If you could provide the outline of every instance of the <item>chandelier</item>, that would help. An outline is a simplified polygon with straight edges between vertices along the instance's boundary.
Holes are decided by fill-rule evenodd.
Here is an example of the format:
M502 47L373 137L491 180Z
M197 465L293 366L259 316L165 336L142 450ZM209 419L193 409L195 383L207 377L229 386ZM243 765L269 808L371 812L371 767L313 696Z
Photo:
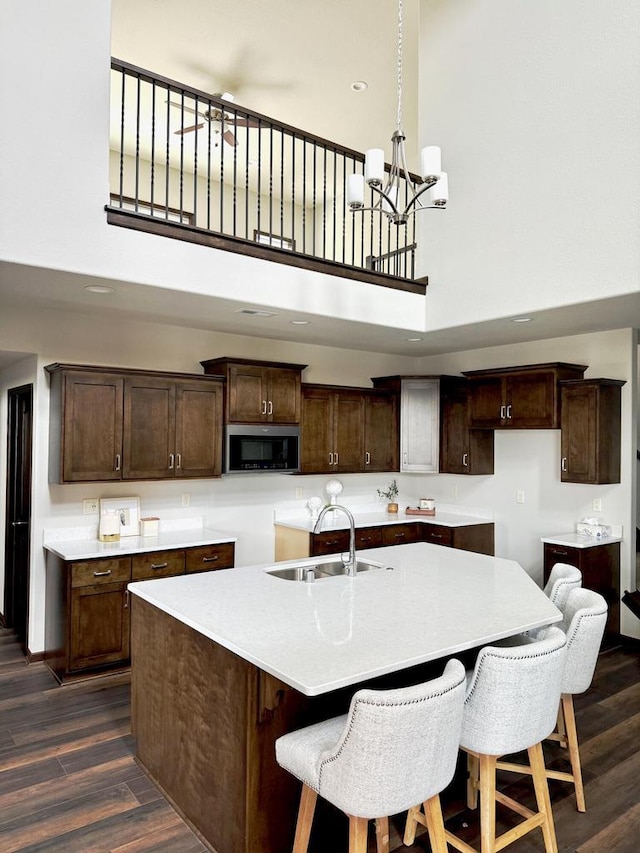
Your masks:
M369 210L383 213L396 225L405 225L410 217L418 210L426 208L444 208L448 200L448 184L447 173L441 170L441 152L439 146L427 146L421 150L421 179L415 182L407 166L405 147L405 136L402 126L402 98L403 0L398 0L397 81L397 112L396 127L392 137L392 157L390 171L385 175L384 149L370 149L365 152L364 174L351 174L347 180L347 202L352 212ZM372 208L365 208L365 183L380 197Z

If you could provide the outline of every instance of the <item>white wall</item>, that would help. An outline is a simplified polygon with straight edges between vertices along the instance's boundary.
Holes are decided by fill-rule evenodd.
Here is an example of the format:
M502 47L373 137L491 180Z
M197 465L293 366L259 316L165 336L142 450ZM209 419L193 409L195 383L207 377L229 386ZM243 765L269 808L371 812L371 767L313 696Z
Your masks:
M451 198L446 214L420 213L422 261L430 278L427 321L429 330L638 291L640 268L640 193L640 108L640 4L631 0L618 0L614 3L571 0L421 0L420 142L441 144L444 168L448 168Z

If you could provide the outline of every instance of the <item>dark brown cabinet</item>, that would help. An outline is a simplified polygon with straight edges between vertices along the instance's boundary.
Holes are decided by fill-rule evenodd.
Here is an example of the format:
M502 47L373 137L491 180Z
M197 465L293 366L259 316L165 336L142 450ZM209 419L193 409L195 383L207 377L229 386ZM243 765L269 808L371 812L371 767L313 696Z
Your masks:
M201 362L206 375L223 375L226 380L226 413L225 418L227 423L265 423L296 424L300 422L301 414L301 373L306 365L265 362L247 359L230 359L226 357Z
M364 421L365 405L363 395L357 391L338 387L303 385L301 441L301 473L323 473L356 472L364 470Z
M544 542L544 583L546 584L553 566L557 563L564 563L578 568L582 574L582 586L600 593L606 600L609 608L606 631L610 635L618 635L620 631L620 543L595 544L591 547L579 548Z
M421 541L422 538L420 530L420 525L416 523L400 523L398 524L383 525L382 530L382 546L388 546L406 544Z
M440 414L441 418L440 449L440 473L476 475L488 475L494 473L494 430L478 429L470 429L469 424L470 389L468 379L442 376L440 382Z
M123 479L163 479L170 478L219 477L221 473L222 449L222 388L220 382L200 380L192 382L143 376L125 379L124 402Z
M463 372L470 382L471 393L470 397L469 424L470 428L495 429L543 429L560 428L559 381L581 379L587 366L562 363L544 364Z
M46 368L51 376L50 401L50 449L49 480L58 483L94 481L213 477L221 476L223 394L221 380L201 376L54 364Z
M398 419L396 394L365 389L335 386L304 384L302 389L301 452L301 473L342 473L370 471L380 472L398 470Z
M51 553L47 553L45 617L45 660L60 682L76 679L104 670L125 668L129 665L130 645L129 599L127 588L129 582L180 575L186 573L234 567L234 543L219 543L213 545L155 551L125 556L73 561L66 561Z
M620 483L621 447L621 388L625 381L606 379L587 379L576 381L565 381L560 383L561 406L561 482L597 484Z

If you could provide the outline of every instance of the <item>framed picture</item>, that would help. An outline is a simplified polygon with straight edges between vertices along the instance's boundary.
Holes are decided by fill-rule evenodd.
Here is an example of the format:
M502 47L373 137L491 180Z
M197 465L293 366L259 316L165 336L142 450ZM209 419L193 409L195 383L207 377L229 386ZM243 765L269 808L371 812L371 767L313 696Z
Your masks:
M291 251L295 251L295 241L292 239L286 238L266 232L254 230L254 240L258 243Z
M120 537L139 536L140 518L140 497L125 497L119 498L100 499L100 512L101 516L106 510L115 511L120 520Z

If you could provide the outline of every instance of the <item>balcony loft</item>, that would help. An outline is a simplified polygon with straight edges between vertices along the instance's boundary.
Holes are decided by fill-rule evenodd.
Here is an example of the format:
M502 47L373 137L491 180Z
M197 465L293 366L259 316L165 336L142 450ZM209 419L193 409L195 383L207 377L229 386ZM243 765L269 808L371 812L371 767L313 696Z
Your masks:
M110 224L418 294L426 293L427 278L415 278L415 222L396 227L378 212L365 211L352 213L346 201L346 180L351 173L363 173L364 155L229 102L116 59L111 60L110 199L105 209ZM371 189L367 207L377 203ZM405 199L409 194L409 183L405 181Z

